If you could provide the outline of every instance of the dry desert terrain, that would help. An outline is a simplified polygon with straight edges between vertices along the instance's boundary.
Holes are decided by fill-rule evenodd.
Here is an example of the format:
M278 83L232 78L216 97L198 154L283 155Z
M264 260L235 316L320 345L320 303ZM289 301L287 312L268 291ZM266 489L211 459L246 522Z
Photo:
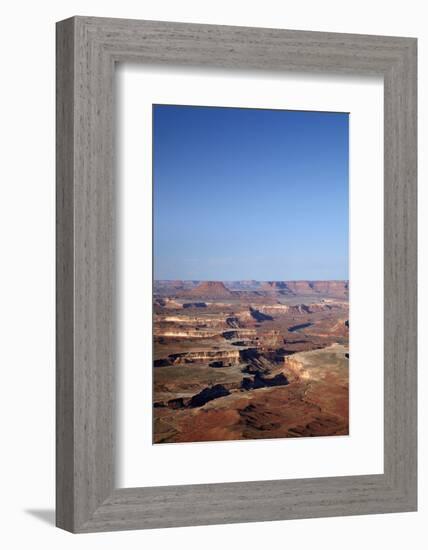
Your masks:
M252 281L214 282L184 281L154 281L154 340L153 403L154 443L187 442L341 435L348 435L349 347L348 281L284 281L264 282Z

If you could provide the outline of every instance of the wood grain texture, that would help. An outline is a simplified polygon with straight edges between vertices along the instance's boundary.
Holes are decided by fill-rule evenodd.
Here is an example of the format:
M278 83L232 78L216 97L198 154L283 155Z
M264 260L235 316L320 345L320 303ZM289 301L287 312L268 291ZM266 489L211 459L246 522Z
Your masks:
M68 23L58 25L56 45L57 66L56 81L57 106L56 113L56 292L56 477L56 521L58 526L72 531L74 524L74 438L73 433L74 411L74 351L73 346L74 324L73 304L74 288L73 272L74 260L73 228L74 224L74 172L73 168L74 156L74 24Z
M326 33L97 18L75 17L57 24L57 525L72 532L84 532L288 519L295 518L410 511L416 510L417 478L416 419L416 39L409 38ZM166 487L114 489L115 256L115 214L113 104L114 62L127 62L204 66L243 70L328 72L383 75L385 92L385 282L385 381L384 474L363 476Z

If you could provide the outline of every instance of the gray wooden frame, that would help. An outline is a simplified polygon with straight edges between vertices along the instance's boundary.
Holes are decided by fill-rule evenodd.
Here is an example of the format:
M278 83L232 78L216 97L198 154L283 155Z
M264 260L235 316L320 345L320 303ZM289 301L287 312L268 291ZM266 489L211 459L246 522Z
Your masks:
M73 532L85 532L364 514L413 511L417 508L416 339L416 39L410 38L327 33L83 17L75 17L57 23L57 458L57 526ZM312 71L381 75L384 79L385 294L384 473L377 475L164 487L115 489L114 482L114 374L115 218L113 102L114 63L131 61L145 64L158 63L269 71Z

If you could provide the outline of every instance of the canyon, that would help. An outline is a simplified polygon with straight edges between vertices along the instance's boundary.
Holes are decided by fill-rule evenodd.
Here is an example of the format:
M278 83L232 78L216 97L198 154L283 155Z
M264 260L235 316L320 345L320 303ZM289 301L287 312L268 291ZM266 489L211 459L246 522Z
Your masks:
M349 286L347 281L155 281L153 297L153 443L163 443L347 435L349 430Z

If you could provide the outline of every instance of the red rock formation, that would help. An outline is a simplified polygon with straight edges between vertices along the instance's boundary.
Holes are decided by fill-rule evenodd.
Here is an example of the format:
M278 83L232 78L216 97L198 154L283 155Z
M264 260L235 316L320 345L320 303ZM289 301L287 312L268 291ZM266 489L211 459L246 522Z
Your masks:
M347 296L349 286L347 281L286 281L286 287L295 294L299 295L303 294L304 295L320 294L341 297Z
M289 290L286 282L282 281L267 281L262 283L260 289L266 291L285 291Z
M225 297L225 298L233 296L233 292L226 288L226 287L222 282L218 281L203 281L196 287L188 292L187 295L197 297L205 297L220 298Z

